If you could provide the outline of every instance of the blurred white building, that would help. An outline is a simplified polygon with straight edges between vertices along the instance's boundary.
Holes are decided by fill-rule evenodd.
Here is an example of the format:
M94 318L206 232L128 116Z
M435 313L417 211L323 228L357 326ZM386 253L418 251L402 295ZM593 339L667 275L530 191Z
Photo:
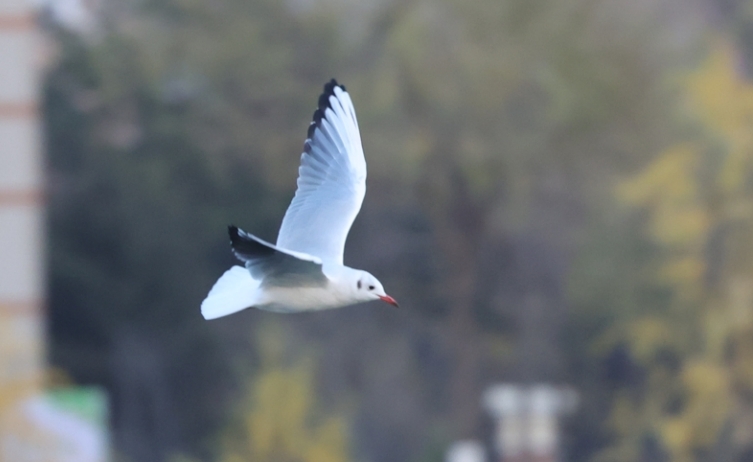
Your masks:
M42 131L40 112L41 81L50 48L37 27L38 5L28 0L0 0L0 462L104 462L108 456L106 413L107 404L103 393L95 389L68 389L49 391L43 390L45 370L45 323L44 180ZM51 9L56 17L61 13Z
M40 84L44 50L41 37L36 27L36 12L32 4L24 0L0 0L0 410L8 401L39 390L44 368L44 283L43 220L44 206L41 129L39 116Z
M574 390L564 387L556 387L546 384L537 384L527 387L511 384L500 384L490 388L484 393L483 404L495 421L494 449L501 462L558 462L560 458L560 433L559 420L564 415L572 412L577 408L578 396Z
M447 449L445 462L559 462L561 458L561 441L560 420L562 416L573 412L577 408L579 399L576 391L568 387L557 387L542 383L526 386L509 383L503 383L489 388L484 392L481 403L491 416L494 422L494 433L492 437L492 451L486 451L482 443L472 440L457 441Z
M445 459L445 462L486 462L486 452L484 447L480 442L473 440L465 440L453 443L447 451Z

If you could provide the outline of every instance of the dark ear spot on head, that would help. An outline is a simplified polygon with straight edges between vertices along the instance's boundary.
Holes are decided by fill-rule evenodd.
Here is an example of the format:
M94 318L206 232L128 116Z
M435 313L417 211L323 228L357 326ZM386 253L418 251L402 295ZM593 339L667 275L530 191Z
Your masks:
M370 285L369 288L369 290L374 290L375 288L375 286L374 285Z
M360 289L362 288L362 283L360 279L357 283L357 288Z

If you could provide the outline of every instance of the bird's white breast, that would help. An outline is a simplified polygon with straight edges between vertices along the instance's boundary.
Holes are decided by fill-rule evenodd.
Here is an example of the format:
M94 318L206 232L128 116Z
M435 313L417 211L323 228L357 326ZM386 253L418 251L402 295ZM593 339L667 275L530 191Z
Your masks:
M350 294L337 290L337 286L332 283L325 287L275 287L265 289L260 301L256 306L257 308L269 311L284 313L290 313L304 311L312 311L342 307L351 304L355 302Z

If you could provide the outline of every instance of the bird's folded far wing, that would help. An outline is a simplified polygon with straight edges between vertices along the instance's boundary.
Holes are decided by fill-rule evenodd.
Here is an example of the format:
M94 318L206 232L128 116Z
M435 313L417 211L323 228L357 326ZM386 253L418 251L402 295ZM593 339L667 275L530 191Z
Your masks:
M233 226L228 227L233 252L239 260L243 261L254 279L261 281L261 287L297 287L308 286L312 287L325 286L328 280L322 271L322 263L320 259L302 253L289 251L281 249Z
M295 195L284 217L277 240L277 247L313 255L323 260L342 264L345 241L351 226L360 209L365 193L366 166L355 111L346 89L333 80L326 84L313 117L304 146Z

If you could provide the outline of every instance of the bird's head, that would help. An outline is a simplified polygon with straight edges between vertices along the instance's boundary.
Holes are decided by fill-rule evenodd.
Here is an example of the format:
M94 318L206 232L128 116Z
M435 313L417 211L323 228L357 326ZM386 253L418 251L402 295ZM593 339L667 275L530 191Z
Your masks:
M376 277L365 271L358 271L352 283L353 285L352 289L359 300L364 301L381 300L398 308L398 304L394 298L386 294L381 283Z

